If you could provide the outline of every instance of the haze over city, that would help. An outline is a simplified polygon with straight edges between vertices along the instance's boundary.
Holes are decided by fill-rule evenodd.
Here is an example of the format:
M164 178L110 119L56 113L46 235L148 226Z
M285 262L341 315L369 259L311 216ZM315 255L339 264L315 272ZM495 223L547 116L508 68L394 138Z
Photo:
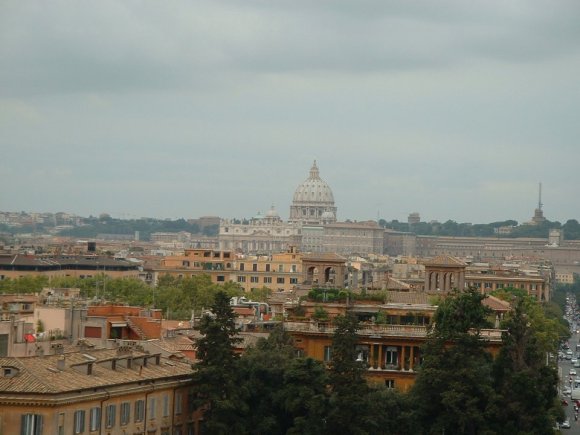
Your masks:
M372 1L354 2L242 2L208 1L159 3L104 1L94 3L5 1L0 7L0 210L63 211L87 216L106 212L119 217L192 217L206 215L249 217L274 205L285 219L296 186L305 179L315 158L322 178L333 188L339 219L405 219L410 212L419 211L421 218L475 223L507 219L529 221L538 202L538 182L543 182L544 214L550 220L580 219L578 188L580 75L580 5L577 1L541 2L517 1L435 2Z

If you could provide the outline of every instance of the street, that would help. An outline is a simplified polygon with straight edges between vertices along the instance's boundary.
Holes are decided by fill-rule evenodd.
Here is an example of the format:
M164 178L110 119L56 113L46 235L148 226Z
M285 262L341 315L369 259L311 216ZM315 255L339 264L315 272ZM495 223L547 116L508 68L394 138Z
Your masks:
M568 429L562 428L561 433L576 434L580 435L580 413L574 411L574 402L572 397L580 399L580 367L574 367L571 359L561 358L568 353L572 353L572 358L578 358L580 350L576 349L580 341L580 334L577 333L578 323L578 308L574 297L569 294L566 310L566 317L570 325L571 333L571 337L568 342L568 348L560 351L558 360L559 384L559 388L560 398L564 398L569 404L563 407L571 427ZM564 396L563 393L565 387L573 388L572 396L568 395ZM570 374L570 369L574 369L578 374ZM578 420L575 419L575 415L579 415Z
M566 396L565 398L568 402L568 406L563 407L569 420L571 425L571 429L561 429L562 433L575 434L580 435L580 420L575 421L574 414L574 405L570 397ZM570 360L564 360L559 362L559 372L561 381L559 387L561 392L565 386L570 387L569 377L569 372L572 367ZM570 341L570 346L573 350L579 341L577 334L574 334ZM580 369L576 369L580 372Z

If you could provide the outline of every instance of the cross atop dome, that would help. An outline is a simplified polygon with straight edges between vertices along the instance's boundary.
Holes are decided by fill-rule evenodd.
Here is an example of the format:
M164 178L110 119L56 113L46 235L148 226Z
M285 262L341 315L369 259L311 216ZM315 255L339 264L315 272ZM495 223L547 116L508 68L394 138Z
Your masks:
M319 174L319 170L317 166L316 160L314 160L313 165L310 170L310 179L318 179L320 178Z

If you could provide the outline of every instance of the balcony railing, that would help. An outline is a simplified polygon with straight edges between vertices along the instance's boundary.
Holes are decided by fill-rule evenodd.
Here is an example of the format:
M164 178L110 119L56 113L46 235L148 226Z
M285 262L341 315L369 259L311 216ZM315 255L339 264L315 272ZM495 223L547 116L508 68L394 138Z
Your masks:
M357 330L357 335L370 338L389 337L415 337L419 338L426 337L428 333L428 326L422 325L363 325ZM296 322L288 321L284 323L285 330L293 332L305 332L329 334L333 334L336 328L327 323L319 322ZM480 334L481 338L488 341L495 341L500 342L503 331L498 329L481 329Z

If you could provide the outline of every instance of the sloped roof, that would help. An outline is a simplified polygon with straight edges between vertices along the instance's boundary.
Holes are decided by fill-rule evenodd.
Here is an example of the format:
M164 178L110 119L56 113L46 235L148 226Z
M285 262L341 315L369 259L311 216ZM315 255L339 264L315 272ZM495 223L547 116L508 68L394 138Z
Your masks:
M441 255L429 260L424 262L425 265L434 266L452 266L456 267L458 266L465 267L468 265L455 257L448 255Z
M493 310L494 311L506 312L511 310L511 306L509 303L491 295L489 295L482 301L483 305L487 306Z
M0 359L0 366L4 368L9 367L16 369L18 373L11 377L0 377L0 394L10 393L53 394L104 387L122 384L137 383L149 380L156 380L192 374L191 364L178 361L169 363L167 359L161 358L161 364L150 363L145 366L134 366L130 369L122 367L118 364L115 370L101 363L117 358L126 358L128 355L117 355L117 349L99 349L60 355L54 355L39 357L13 358L4 357ZM73 367L93 361L92 375L83 374ZM57 370L57 361L64 356L64 370ZM133 350L131 354L134 358L149 355L145 353Z

